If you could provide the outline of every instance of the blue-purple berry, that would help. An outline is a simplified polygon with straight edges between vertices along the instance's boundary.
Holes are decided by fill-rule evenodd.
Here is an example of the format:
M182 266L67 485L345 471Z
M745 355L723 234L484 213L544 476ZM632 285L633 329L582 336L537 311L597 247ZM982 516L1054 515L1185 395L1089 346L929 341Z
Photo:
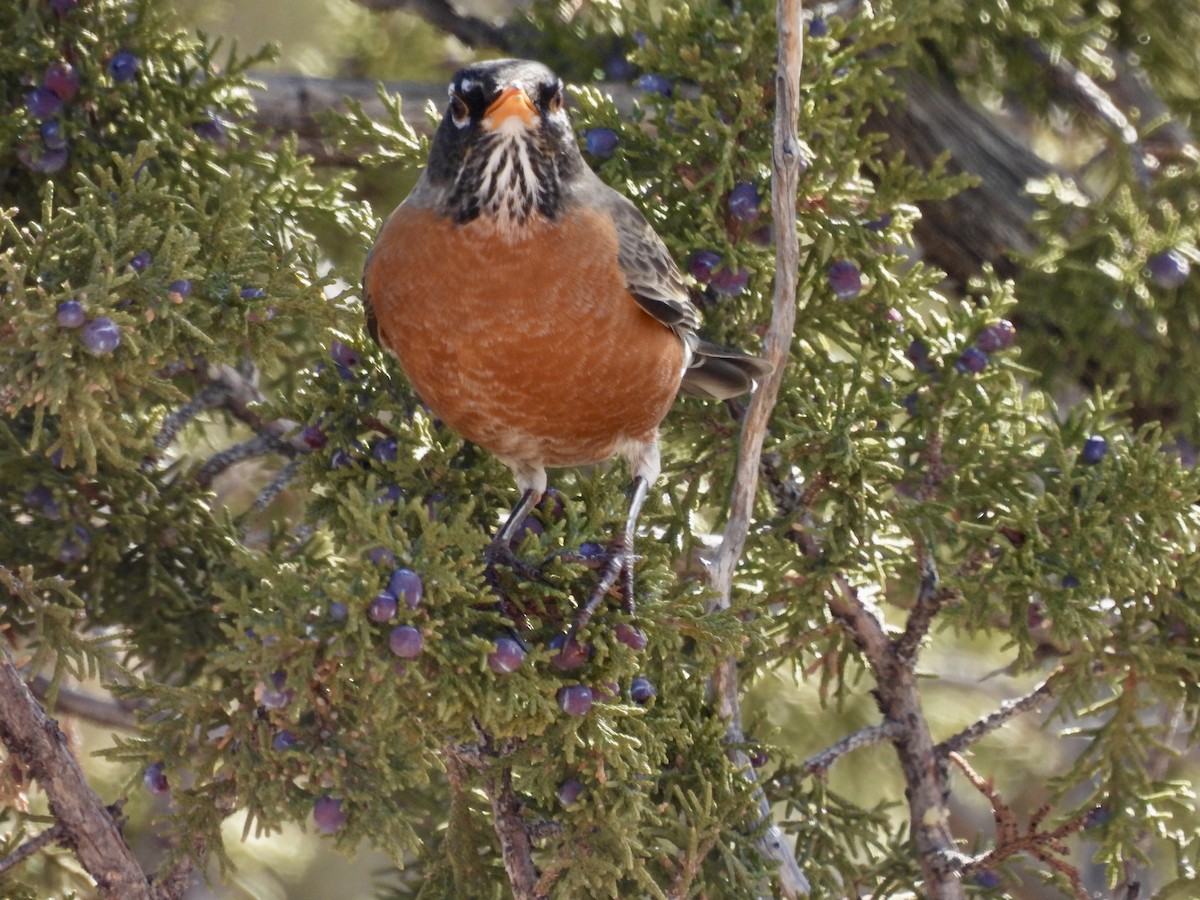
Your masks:
M48 119L54 116L62 109L63 101L56 93L46 87L38 87L28 94L26 100L27 109L34 118L40 120Z
M1061 577L1061 586L1065 589L1073 589L1079 586L1080 582L1077 576L1071 573L1069 573Z
M985 370L989 361L988 354L977 347L973 346L965 349L956 362L955 367L960 373L979 374Z
M134 271L140 273L145 271L150 265L152 261L152 254L148 251L143 250L130 259L129 265Z
M144 773L143 782L148 792L155 795L161 795L169 792L169 783L164 770L164 765L160 762L156 762L147 767Z
M862 288L862 278L860 269L853 263L842 259L831 264L827 270L828 282L836 297L842 300L852 299L860 293Z
M565 807L575 804L585 789L584 784L577 779L569 779L561 784L556 792L557 798L560 804Z
M58 151L65 150L68 145L67 137L63 134L61 123L56 120L47 120L39 125L39 132L41 136L43 146L50 151Z
M330 355L336 365L351 369L355 368L361 364L362 360L361 356L357 350L349 345L339 340L333 340L330 346Z
M930 374L935 371L936 367L931 357L930 347L920 338L914 338L910 343L906 351L906 355L918 371L926 374Z
M307 425L301 431L300 436L300 440L304 447L312 451L322 449L328 442L328 437L324 431L318 426L314 425Z
M1110 807L1106 805L1098 805L1089 810L1084 820L1083 827L1085 831L1102 827L1110 821L1112 817L1112 811Z
M758 189L754 184L747 182L738 182L731 191L727 200L727 207L731 216L739 221L747 223L755 221L761 214L761 199Z
M191 295L192 285L189 279L180 279L171 283L168 287L168 293L173 296L177 296L181 299L186 298Z
M641 629L627 623L622 622L617 624L614 633L617 640L636 651L644 650L648 643L648 639L646 635Z
M394 655L406 659L413 659L420 655L424 646L424 639L420 629L410 625L401 625L394 628L389 636L389 648Z
M399 502L404 496L404 492L400 485L393 483L389 483L382 486L379 494L376 499L376 503L381 504L385 504Z
M284 752L294 748L299 745L299 741L291 731L285 729L277 733L272 740L272 748L278 752Z
M1176 249L1172 249L1151 257L1147 263L1151 278L1158 286L1167 289L1173 289L1182 286L1187 280L1190 274L1190 264L1186 256Z
M1005 319L1001 319L997 322L991 324L982 329L976 340L976 346L988 353L992 353L1007 349L1014 345L1016 337L1015 328L1011 322Z
M619 136L616 131L605 127L598 127L586 130L583 134L585 150L589 154L599 159L607 159L614 155L620 141Z
M108 69L110 74L117 83L126 83L135 78L140 62L138 57L130 51L119 51L109 60Z
M1083 463L1087 465L1095 465L1101 462L1108 452L1108 443L1105 438L1098 436L1092 436L1087 439L1084 444L1080 454L1080 458Z
M631 700L640 705L644 705L656 695L656 690L653 684L646 678L642 676L638 676L633 679L630 686L629 694Z
M975 874L973 879L976 885L985 889L994 889L999 887L1003 884L1003 880L999 874L994 871L989 869L979 871Z
M374 547L367 551L366 555L368 560L374 564L390 568L395 566L396 558L394 553L388 549L383 547Z
M65 16L78 6L78 0L49 0L49 4L52 10L59 16Z
M265 290L255 287L250 286L241 288L239 292L239 297L244 300L260 299L266 296Z
M817 38L826 36L828 32L828 24L826 19L819 16L815 16L810 21L808 27L809 36L813 38Z
M598 562L604 560L606 556L605 549L599 542L589 541L581 544L578 552L580 557L589 562Z
M330 460L330 467L335 470L343 468L353 467L355 463L354 457L349 449L342 447L336 449L331 453Z
M558 634L550 643L550 648L557 651L551 659L551 665L559 671L572 671L581 667L589 661L592 651L591 645L582 643L574 636L568 637L564 634Z
M81 85L81 78L75 67L66 61L57 61L49 65L43 77L43 86L54 93L64 102L72 100L77 94Z
M71 565L81 562L87 555L90 544L90 535L86 528L80 525L75 525L61 541L58 556L61 563Z
M39 512L51 518L58 518L61 513L59 505L54 499L52 491L45 485L38 485L25 491L23 495L23 503L28 508Z
M120 326L109 317L102 316L93 319L84 324L81 339L83 344L88 351L97 356L112 353L119 345L121 340Z
M271 674L265 682L260 682L256 689L256 696L260 706L269 709L282 709L289 705L294 696L294 692L286 688L287 678L285 671L277 670Z
M56 312L57 323L63 328L77 328L82 326L86 320L84 308L80 301L73 299L59 303Z
M371 449L372 457L376 460L383 463L394 461L398 455L398 442L393 436L381 439L374 443Z
M423 581L419 575L410 569L406 568L400 568L393 572L389 579L386 593L404 601L406 606L409 610L415 610L421 603L424 591Z
M349 611L348 606L344 603L335 601L330 603L327 612L330 619L336 622L344 622L348 617Z
M743 292L749 285L750 273L745 267L731 268L727 266L723 266L712 273L710 284L714 291L725 296L735 296Z
M608 80L617 81L627 81L633 78L636 73L636 67L625 55L617 54L607 58L604 63L605 76Z
M769 762L769 756L765 750L760 747L755 747L749 751L748 756L749 761L752 767L756 769L761 768Z
M16 147L16 157L24 165L32 171L46 174L52 174L64 168L69 159L69 149L65 146L58 149L52 149L45 147L43 143L32 144L24 142Z
M893 221L893 215L890 213L886 213L877 219L868 221L864 223L864 227L869 230L878 233L882 232L889 228Z
M392 619L398 611L398 602L397 597L385 591L379 593L373 598L368 606L367 615L372 622L383 623Z
M696 281L701 284L708 284L712 279L714 270L721 264L722 257L712 250L697 250L689 257L688 268L689 272Z
M645 92L658 94L665 97L672 96L674 88L670 79L665 75L658 73L648 73L639 77L636 82L637 88Z
M343 827L348 817L346 812L342 808L342 799L324 795L314 803L313 816L315 825L322 833L329 834L335 833Z
M499 674L508 674L520 668L526 656L526 652L519 642L511 638L502 637L495 640L495 648L487 657L488 666L492 672Z
M228 134L225 123L217 116L210 113L192 125L193 131L200 138L215 143L222 144L227 140Z
M575 684L560 688L557 694L558 703L563 712L573 716L583 716L587 714L593 704L593 694L590 688L581 684Z

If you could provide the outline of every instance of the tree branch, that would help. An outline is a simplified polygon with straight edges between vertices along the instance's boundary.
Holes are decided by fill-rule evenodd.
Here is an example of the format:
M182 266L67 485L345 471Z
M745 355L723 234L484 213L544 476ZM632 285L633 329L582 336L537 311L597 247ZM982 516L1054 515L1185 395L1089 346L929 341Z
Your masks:
M55 710L99 724L117 727L128 730L136 730L138 726L134 706L120 701L105 698L91 693L60 687L55 695L53 705ZM51 680L43 676L38 676L30 685L30 689L39 700L45 701Z
M1099 120L1112 131L1127 150L1134 173L1143 187L1149 185L1150 179L1147 155L1137 131L1124 113L1095 81L1059 56L1053 56L1037 41L1030 38L1022 42L1026 53L1047 73L1051 85L1059 95Z
M772 160L772 207L775 211L776 266L772 317L764 341L764 354L773 370L759 382L743 422L729 520L709 574L715 594L708 606L709 613L730 608L733 573L742 554L752 517L765 434L776 400L791 347L796 315L799 251L797 224L794 212L801 162L798 133L799 83L802 60L802 7L799 0L778 0L776 8L778 35L775 124ZM760 851L780 865L777 874L782 894L790 899L809 892L809 885L778 825L771 818L770 804L760 786L755 791L762 820L768 823L757 843ZM720 662L712 678L712 690L732 748L743 744L736 659L731 656ZM752 769L743 750L730 750L735 763L752 779Z
M544 900L548 895L538 887L539 874L532 858L532 844L529 832L520 815L520 806L512 787L512 771L510 766L502 765L499 781L490 777L486 782L485 789L493 810L493 825L501 846L503 862L516 900Z
M46 795L51 813L64 830L63 840L72 848L84 868L96 882L99 897L117 900L161 900L174 895L152 889L142 868L122 837L118 821L91 788L66 744L66 738L55 721L47 717L25 684L5 648L0 648L0 738L12 754L25 765Z
M969 859L958 851L949 828L947 774L945 761L938 756L921 703L917 677L910 657L904 656L902 639L890 639L881 611L857 591L844 575L837 574L827 604L833 617L840 622L863 653L876 681L875 696L887 726L905 779L910 816L910 827L924 878L926 896L939 900L961 900L965 895L959 871ZM796 530L794 537L809 558L820 558L820 547L809 533Z
M26 841L10 854L0 861L0 877L29 857L50 845L61 841L68 835L65 826L59 822L30 839Z
M831 767L843 756L856 750L894 739L899 735L900 725L894 721L887 721L881 724L862 728L823 750L807 758L798 768L791 779L799 779L811 776L823 778Z
M1061 667L1028 694L1002 703L998 709L978 720L963 730L939 743L936 748L937 755L944 760L949 754L960 752L998 728L1014 717L1032 709L1042 700L1051 695L1055 685L1063 671Z
M1041 832L1041 824L1050 811L1050 806L1044 806L1034 813L1025 832L1022 833L1013 810L995 789L993 779L981 777L958 753L951 753L948 758L961 770L968 780L991 803L996 829L996 845L989 853L967 863L963 868L963 875L974 874L997 865L1007 858L1018 853L1025 853L1037 859L1064 875L1070 883L1076 900L1087 900L1091 895L1084 887L1078 870L1062 858L1069 853L1062 839L1083 827L1090 814L1085 812L1050 832Z
M475 47L488 46L501 50L511 50L510 30L461 11L446 0L353 0L359 5L377 12L404 11L419 16L431 25L453 36L468 46Z

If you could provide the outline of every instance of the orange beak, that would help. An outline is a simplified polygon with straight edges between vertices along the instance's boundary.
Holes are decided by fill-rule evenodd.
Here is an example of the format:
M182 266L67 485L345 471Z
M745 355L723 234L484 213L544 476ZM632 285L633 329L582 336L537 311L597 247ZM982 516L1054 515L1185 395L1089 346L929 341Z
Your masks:
M501 95L485 110L484 123L490 130L495 130L506 120L514 116L519 116L527 127L532 126L538 115L536 108L525 92L520 88L511 86L502 91Z

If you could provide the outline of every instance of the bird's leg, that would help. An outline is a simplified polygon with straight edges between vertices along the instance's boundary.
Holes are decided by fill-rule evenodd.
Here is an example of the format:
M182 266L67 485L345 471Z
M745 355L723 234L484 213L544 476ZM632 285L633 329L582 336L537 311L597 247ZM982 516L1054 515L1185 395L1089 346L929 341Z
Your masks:
M485 572L490 583L495 587L494 570L497 563L506 564L523 577L530 578L539 577L537 570L520 562L512 551L511 543L515 534L538 500L541 493L529 487L524 492L505 522L497 532L485 551L486 568Z
M637 475L631 486L631 496L627 518L622 529L616 532L609 546L607 559L600 572L599 579L584 605L577 615L570 631L571 637L588 624L609 590L621 579L622 610L632 615L634 611L633 552L637 522L649 488L649 481L645 476Z

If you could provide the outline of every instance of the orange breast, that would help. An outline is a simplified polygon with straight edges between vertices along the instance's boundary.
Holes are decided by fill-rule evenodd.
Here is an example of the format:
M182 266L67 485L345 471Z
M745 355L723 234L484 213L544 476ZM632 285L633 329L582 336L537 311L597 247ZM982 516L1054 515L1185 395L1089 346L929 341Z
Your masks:
M483 220L456 226L429 211L400 206L384 225L366 275L381 342L393 352L419 395L447 425L505 460L552 467L585 464L611 456L624 440L649 441L675 398L682 374L683 346L676 335L640 308L627 291L617 260L617 238L610 219L590 211L572 211L554 224L537 219L518 239L501 240Z

